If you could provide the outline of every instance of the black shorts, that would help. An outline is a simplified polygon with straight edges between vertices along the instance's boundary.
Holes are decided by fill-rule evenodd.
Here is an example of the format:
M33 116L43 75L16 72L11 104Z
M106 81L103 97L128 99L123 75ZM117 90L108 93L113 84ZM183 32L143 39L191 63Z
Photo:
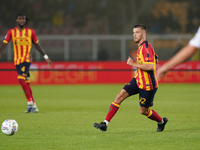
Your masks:
M16 69L18 73L18 75L22 75L28 77L30 77L29 70L31 63L25 62L22 63L18 65L16 65Z
M153 104L154 96L157 90L157 88L155 88L152 90L148 91L138 88L136 81L136 80L134 77L130 82L126 84L123 88L129 95L130 96L132 95L139 94L139 103L141 107L149 107L153 106Z

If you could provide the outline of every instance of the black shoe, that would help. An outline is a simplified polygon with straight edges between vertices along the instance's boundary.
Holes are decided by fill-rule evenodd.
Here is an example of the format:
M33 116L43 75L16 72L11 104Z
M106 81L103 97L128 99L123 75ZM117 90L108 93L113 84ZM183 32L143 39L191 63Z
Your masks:
M105 132L107 130L107 126L105 122L100 122L102 123L94 123L94 127L98 129L100 129L100 130Z
M165 126L168 121L169 120L165 117L166 118L163 118L164 123L162 124L158 124L157 132L162 132L164 130Z

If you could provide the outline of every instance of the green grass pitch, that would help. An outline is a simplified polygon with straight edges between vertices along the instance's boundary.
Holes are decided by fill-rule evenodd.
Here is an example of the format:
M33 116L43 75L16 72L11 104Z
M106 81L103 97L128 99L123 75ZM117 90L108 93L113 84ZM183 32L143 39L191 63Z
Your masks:
M162 117L167 117L169 121L164 131L160 133L156 132L157 125L155 121L150 120L143 116L139 112L138 95L130 97L124 101L116 115L110 123L107 132L102 132L93 127L93 123L103 121L107 113L109 106L123 86L122 84L115 84L111 85L48 85L32 86L33 93L40 112L36 114L25 114L24 112L27 106L26 100L21 88L19 85L13 86L0 86L0 123L9 118L14 119L19 123L19 130L14 136L7 136L0 132L0 150L88 150L145 150L195 150L200 149L200 84L160 84L159 88L155 97L153 109L157 111Z

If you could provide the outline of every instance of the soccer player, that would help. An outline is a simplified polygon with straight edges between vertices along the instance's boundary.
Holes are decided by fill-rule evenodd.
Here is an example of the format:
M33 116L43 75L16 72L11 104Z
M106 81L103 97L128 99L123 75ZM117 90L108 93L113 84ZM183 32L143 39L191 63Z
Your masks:
M189 41L188 45L187 45L184 47L175 55L167 62L163 65L157 70L157 74L158 80L159 80L165 76L168 70L176 65L177 65L185 61L193 55L200 47L200 28L199 26L198 30L193 38Z
M158 113L154 110L150 108L153 104L154 96L157 90L158 84L158 82L155 74L156 70L157 56L153 49L151 45L147 40L146 42L146 27L142 24L138 24L134 26L133 31L134 42L138 44L138 48L137 52L136 63L130 56L127 60L127 64L133 67L137 67L137 72L134 78L128 83L127 83L116 97L114 101L111 104L108 112L104 121L100 123L94 123L94 127L103 131L106 131L109 123L114 116L118 110L122 102L128 97L137 94L139 94L140 113L143 115L147 116L148 118L156 121L158 125L157 130L157 132L161 132L163 131L168 120L167 118L161 118Z
M9 30L6 35L0 48L0 56L1 58L1 53L5 48L10 40L12 39L13 48L14 54L14 64L18 73L18 80L25 94L27 100L28 106L27 110L24 112L29 113L35 113L39 112L34 99L30 85L30 82L28 78L29 76L29 69L32 60L30 52L32 47L32 43L34 44L36 49L43 55L49 66L52 66L52 62L42 48L39 43L38 39L34 30L27 27L27 24L29 20L24 14L19 14L16 16L16 20L17 26L14 28Z

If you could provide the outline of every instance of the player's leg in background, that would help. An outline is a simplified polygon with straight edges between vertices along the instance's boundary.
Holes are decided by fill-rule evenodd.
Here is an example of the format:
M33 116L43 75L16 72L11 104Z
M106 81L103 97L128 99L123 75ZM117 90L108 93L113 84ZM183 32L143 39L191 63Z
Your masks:
M27 75L29 71L30 63L28 63L24 62L24 63L17 65L16 64L16 68L18 73L18 79L19 83L21 86L24 92L27 99L28 107L26 111L27 112L31 112L33 109L32 110L33 106L33 100L31 92L29 86L26 82Z
M23 91L24 91L25 97L26 95L28 105L33 105L33 103L30 91L29 90L27 83L26 84L27 71L30 66L30 62L29 64L24 63L20 63L22 64L16 65L16 69L18 73L18 81L21 86Z
M26 81L28 88L29 92L30 92L33 103L33 109L30 111L34 112L32 111L39 112L38 107L37 109L36 103L33 96L32 90L30 84L30 80L28 79L29 75L29 73L27 78L26 76Z
M30 86L30 79L29 81L28 77L26 77L26 81L28 88L29 91L34 105L35 103L33 96L32 90Z
M30 78L29 68L28 71L26 78L26 82L28 86L28 88L30 92L32 98L33 104L34 106L36 104L33 97L33 94L30 84L29 76Z
M26 82L26 77L27 76L18 74L18 81L22 88L26 97L28 105L33 105L33 103L30 91L29 92L29 88Z

